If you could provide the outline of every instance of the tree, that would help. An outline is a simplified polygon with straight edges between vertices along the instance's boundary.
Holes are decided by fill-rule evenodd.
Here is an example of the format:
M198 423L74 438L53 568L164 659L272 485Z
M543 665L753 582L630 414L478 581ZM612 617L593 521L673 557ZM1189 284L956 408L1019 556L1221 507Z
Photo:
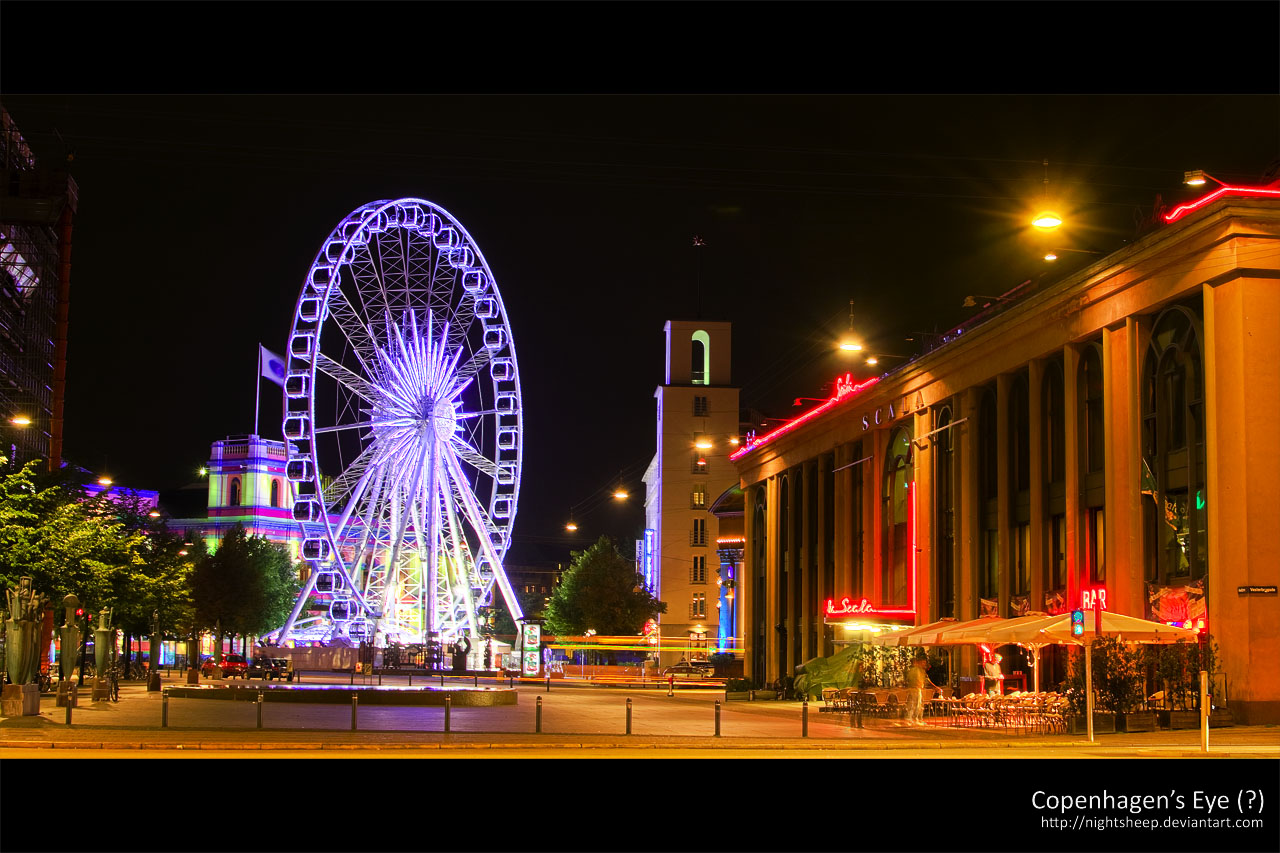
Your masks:
M580 635L591 629L602 636L640 635L646 621L666 612L666 604L658 600L649 592L635 566L621 555L612 539L604 535L585 551L572 553L571 565L554 591L546 611L547 632L558 635Z
M247 536L243 526L238 523L226 533L217 551L198 560L190 578L196 619L203 627L218 627L221 635L232 633L248 635L261 634L279 627L285 621L300 590L296 569L286 549L259 536Z

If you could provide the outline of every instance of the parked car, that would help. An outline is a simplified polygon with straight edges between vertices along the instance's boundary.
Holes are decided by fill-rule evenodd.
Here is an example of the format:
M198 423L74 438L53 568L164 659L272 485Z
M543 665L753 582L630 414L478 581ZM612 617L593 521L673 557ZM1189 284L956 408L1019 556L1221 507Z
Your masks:
M239 654L222 654L222 677L227 678L241 677L246 679L247 675L248 664L244 656ZM211 677L216 664L212 657L201 665L201 674L206 677Z
M273 658L262 656L254 657L248 667L246 678L261 678L265 680L293 680L293 674L289 659L283 658Z
M681 661L676 664L663 670L662 675L686 679L699 679L714 677L714 665L704 661Z

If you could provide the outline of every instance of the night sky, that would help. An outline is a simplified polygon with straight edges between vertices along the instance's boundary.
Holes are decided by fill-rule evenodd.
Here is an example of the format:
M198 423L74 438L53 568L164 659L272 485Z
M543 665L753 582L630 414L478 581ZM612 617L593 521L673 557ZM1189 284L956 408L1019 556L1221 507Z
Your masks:
M872 374L832 351L854 305L856 328L874 350L903 357L917 353L921 332L942 332L967 319L966 294L999 294L1047 270L1024 222L1048 191L1069 217L1051 246L1109 253L1131 240L1156 207L1195 197L1180 184L1184 169L1201 168L1226 182L1259 184L1280 158L1280 108L1274 72L1228 88L1253 94L1187 94L1143 78L1123 86L1045 87L1098 94L917 94L960 88L954 80L911 88L899 79L853 77L840 86L796 80L781 94L758 62L730 88L698 78L571 85L563 56L549 79L431 84L432 75L462 71L456 46L447 64L410 61L422 84L405 83L376 54L340 61L379 67L377 79L321 93L330 77L276 87L217 82L209 67L185 78L39 77L6 56L3 102L45 166L71 154L80 196L74 241L65 456L133 487L166 490L192 481L213 440L253 430L257 343L283 353L303 276L326 234L349 212L368 201L417 195L457 216L485 253L505 303L520 361L525 418L524 470L514 556L535 559L611 533L628 549L642 523L640 475L654 451L654 388L662 382L664 321L697 317L734 323L733 383L742 389L742 404L778 418L797 414L793 398L826 396L835 373ZM561 530L570 509L622 481L634 495L626 508L609 502L578 518L577 540ZM1176 67L1188 47L1166 44L1153 54L1132 46L1123 62ZM278 390L264 382L261 434L279 438ZM1049 275L1060 276L1094 257L1067 252ZM145 71L140 59L124 59L129 74Z

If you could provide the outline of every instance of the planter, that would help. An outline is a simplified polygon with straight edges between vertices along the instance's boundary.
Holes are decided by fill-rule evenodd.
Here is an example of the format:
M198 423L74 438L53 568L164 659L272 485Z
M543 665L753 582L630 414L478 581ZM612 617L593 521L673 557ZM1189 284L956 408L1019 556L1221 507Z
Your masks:
M1230 727L1234 726L1234 721L1232 712L1228 709L1219 709L1211 712L1209 719L1209 724L1210 728L1223 727Z
M1093 716L1093 728L1095 734L1106 733L1116 733L1116 715L1109 712L1095 712ZM1068 733L1078 735L1088 734L1088 723L1084 715L1069 717L1068 724Z
M772 690L759 690L754 691L756 700L773 700L777 698L777 692Z
M1168 714L1168 721L1166 725L1171 729L1195 729L1200 727L1200 715L1198 711L1192 710L1188 711L1176 710L1172 710L1167 712L1161 712Z
M1137 713L1117 714L1116 719L1116 731L1131 732L1147 732L1154 731L1158 728L1157 715L1152 712L1135 712ZM1095 732L1097 727L1095 722Z
M751 693L748 691L738 691L734 692L725 692L725 701L745 701L751 699Z

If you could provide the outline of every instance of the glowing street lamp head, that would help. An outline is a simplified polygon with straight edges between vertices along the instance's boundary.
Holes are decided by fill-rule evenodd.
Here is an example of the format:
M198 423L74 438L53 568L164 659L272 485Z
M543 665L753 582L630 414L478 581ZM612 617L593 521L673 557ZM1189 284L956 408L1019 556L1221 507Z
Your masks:
M613 493L613 498L619 500L626 500L629 496L628 492L622 489L619 489Z
M1206 182L1206 176L1203 170L1191 170L1184 173L1184 183L1189 186L1203 186Z
M23 415L19 415L12 418L10 422L17 426L27 426L31 424L31 419Z
M1051 211L1045 211L1040 212L1036 215L1032 222L1035 227L1044 230L1055 228L1062 224L1062 220L1059 215Z
M697 449L704 450L711 449L713 446L712 442L708 439L700 439L696 441L695 446Z
M840 350L850 352L859 352L863 349L862 344L846 341L840 343L839 348Z
M1045 254L1044 259L1046 261L1056 261L1058 257L1057 254L1052 251Z
M113 485L113 480L108 477L103 477L98 480L98 484L105 487Z
M574 532L574 531L578 530L578 526L573 522L571 521L565 525L565 529L570 532Z
M878 358L874 356L871 356L866 359L866 364L870 365L874 365L878 364Z

